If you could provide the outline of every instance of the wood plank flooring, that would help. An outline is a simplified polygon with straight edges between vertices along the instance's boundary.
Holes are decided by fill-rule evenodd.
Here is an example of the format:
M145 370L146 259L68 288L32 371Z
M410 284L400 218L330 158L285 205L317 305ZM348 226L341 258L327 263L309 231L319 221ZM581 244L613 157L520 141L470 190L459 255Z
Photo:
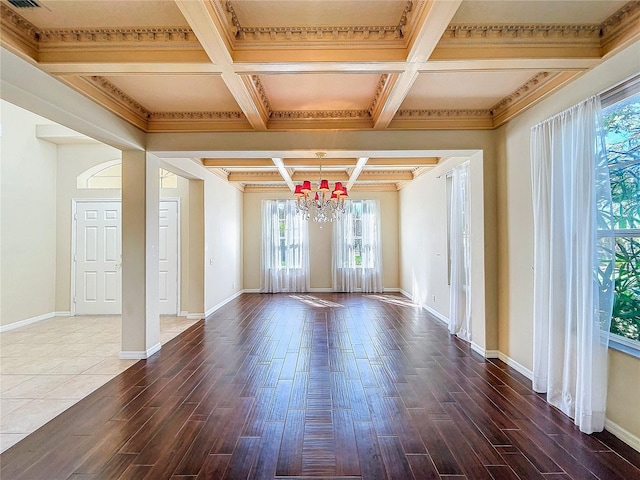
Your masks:
M3 480L74 479L350 479L603 479L640 479L640 455L607 432L590 436L580 433L573 423L531 390L529 381L498 360L487 361L471 351L468 345L450 336L443 324L397 295L274 295L244 294L176 338L150 359L140 362L2 454L0 476Z

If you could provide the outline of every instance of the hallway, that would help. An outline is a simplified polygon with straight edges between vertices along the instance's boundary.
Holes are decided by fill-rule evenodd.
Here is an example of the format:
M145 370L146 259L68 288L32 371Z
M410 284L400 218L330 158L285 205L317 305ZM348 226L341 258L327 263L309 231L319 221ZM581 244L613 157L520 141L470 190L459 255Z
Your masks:
M530 389L530 382L498 360L485 360L449 334L444 325L400 295L319 294L243 295L185 331L148 360L137 363L1 455L1 479L164 479L245 478L490 479L640 479L640 455L606 432L590 436L580 433L570 420L549 405Z

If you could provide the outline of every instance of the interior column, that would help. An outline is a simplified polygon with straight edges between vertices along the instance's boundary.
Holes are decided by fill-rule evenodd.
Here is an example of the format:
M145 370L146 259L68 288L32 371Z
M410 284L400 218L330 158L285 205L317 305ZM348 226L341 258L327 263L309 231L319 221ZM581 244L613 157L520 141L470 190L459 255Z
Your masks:
M122 151L122 344L120 358L129 359L142 359L147 358L160 349L159 294L159 265L158 254L159 232L159 163L158 158L144 151Z

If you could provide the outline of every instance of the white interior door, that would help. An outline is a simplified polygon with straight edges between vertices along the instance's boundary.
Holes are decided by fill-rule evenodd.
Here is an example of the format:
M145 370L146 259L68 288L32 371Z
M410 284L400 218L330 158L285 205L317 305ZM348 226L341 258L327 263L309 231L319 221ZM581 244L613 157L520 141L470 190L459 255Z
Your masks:
M164 200L160 202L159 211L159 282L160 315L178 315L178 309L178 208L178 201Z
M121 236L120 232L121 218L121 203L117 201L100 201L98 202L77 202L76 207L76 244L75 260L76 270L74 299L75 303L75 314L80 315L109 314L121 314Z
M75 221L75 293L74 298L76 315L120 314L122 310L121 295L121 201L80 201L76 202ZM179 274L178 249L179 241L178 218L178 200L162 200L159 209L159 281L160 315L176 315L178 311L178 278Z

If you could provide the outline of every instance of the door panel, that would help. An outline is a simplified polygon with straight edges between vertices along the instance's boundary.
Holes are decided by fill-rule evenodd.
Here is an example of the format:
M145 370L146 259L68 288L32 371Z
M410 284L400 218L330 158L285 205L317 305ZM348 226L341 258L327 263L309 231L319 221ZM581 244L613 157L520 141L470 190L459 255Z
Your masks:
M76 279L75 310L77 315L108 314L121 314L121 270L120 266L121 250L120 225L120 202L103 202L77 202L76 207Z
M178 201L160 201L159 214L159 246L158 250L159 262L159 282L160 314L167 315L176 315L178 312L178 241Z

